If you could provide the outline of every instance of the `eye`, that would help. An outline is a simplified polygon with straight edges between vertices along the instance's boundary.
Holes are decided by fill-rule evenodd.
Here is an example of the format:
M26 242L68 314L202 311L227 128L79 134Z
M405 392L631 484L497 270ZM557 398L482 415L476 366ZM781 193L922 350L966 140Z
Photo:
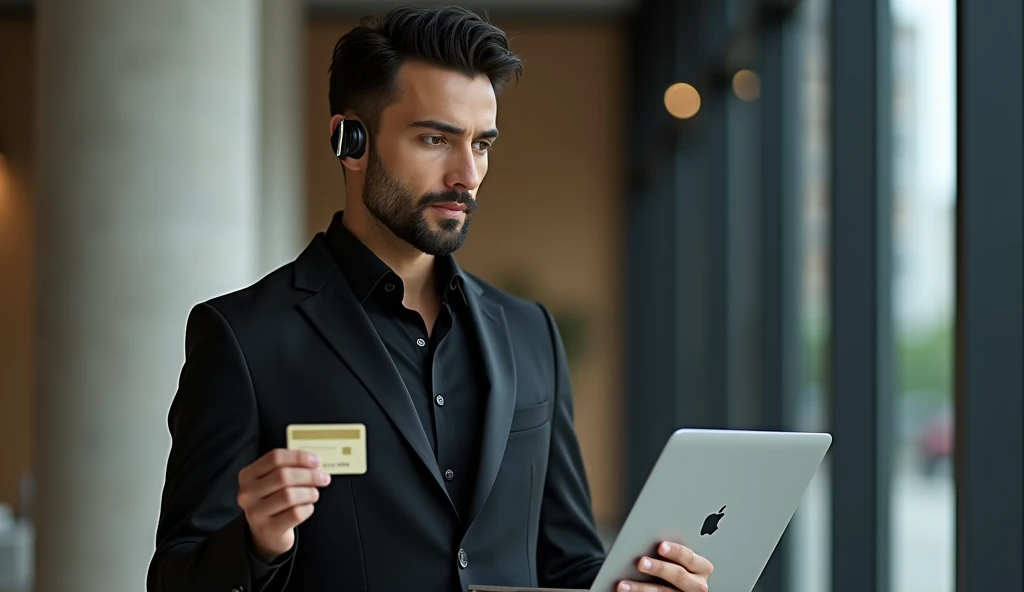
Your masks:
M473 144L476 150L485 152L493 150L493 143L489 141L481 140L483 141L478 141Z
M443 144L444 140L443 136L437 135L430 136L426 136L422 138L425 143L432 146L438 146Z

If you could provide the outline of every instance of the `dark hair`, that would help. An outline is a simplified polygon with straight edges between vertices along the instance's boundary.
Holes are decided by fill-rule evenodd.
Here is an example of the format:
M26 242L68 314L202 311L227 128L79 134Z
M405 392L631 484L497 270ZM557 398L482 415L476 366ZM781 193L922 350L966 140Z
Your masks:
M407 59L454 70L472 77L486 73L497 95L514 76L518 79L523 69L522 60L510 51L505 33L468 9L453 6L439 8L399 8L392 10L379 19L364 17L359 25L341 37L335 46L330 68L329 97L331 114L343 114L350 109L359 115L371 132L378 130L381 110L395 100L398 91L397 79L400 68Z

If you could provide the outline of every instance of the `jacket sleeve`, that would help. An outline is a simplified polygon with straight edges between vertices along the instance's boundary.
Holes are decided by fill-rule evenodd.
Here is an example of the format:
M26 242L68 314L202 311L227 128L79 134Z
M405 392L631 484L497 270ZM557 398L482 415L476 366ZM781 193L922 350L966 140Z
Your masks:
M537 551L538 578L540 586L558 588L589 588L605 559L605 550L597 532L592 507L588 482L574 426L572 390L568 364L562 341L553 317L547 309L541 306L548 326L555 360L555 403L549 459L541 510L539 536Z
M295 549L268 566L253 555L247 521L237 503L238 471L257 459L259 451L259 423L254 391L247 365L239 345L227 321L212 305L204 303L195 307L189 316L186 329L186 355L177 391L169 409L168 420L171 440L156 536L156 549L148 570L147 592L267 592L283 590L290 573Z

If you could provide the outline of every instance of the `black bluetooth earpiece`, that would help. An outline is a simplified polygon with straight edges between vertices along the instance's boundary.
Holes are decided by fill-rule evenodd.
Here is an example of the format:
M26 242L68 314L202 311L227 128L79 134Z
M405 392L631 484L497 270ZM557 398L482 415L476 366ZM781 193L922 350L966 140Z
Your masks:
M340 158L344 158L348 157L357 158L361 157L364 151L366 142L366 134L365 129L357 120L341 120L332 135L331 140L332 149L335 155Z

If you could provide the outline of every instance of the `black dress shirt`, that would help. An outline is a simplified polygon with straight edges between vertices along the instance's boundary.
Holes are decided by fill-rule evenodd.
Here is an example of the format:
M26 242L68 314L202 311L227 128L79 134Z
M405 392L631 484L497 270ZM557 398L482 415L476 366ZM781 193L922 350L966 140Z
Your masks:
M460 515L466 515L479 461L481 425L486 406L487 380L467 301L462 291L462 277L453 257L445 256L436 258L436 281L442 292L442 304L433 328L429 333L421 314L403 306L404 287L401 278L342 225L336 223L326 235L331 252L389 353L411 397L440 468L450 497ZM404 392L393 396L407 396Z

